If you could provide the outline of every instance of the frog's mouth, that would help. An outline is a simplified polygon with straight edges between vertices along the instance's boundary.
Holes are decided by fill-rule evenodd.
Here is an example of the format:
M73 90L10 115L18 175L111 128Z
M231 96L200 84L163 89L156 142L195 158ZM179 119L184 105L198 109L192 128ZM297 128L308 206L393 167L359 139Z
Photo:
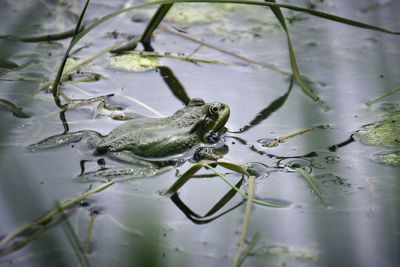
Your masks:
M218 114L218 118L215 123L213 131L220 133L221 129L223 129L225 125L229 118L230 114L230 110L228 106L224 104L222 104L223 106L221 110L220 110Z
M221 104L222 106L218 113L218 117L215 121L214 125L211 130L207 132L203 138L203 141L209 143L216 143L221 135L226 132L226 128L224 127L230 115L230 110L228 106L224 104Z

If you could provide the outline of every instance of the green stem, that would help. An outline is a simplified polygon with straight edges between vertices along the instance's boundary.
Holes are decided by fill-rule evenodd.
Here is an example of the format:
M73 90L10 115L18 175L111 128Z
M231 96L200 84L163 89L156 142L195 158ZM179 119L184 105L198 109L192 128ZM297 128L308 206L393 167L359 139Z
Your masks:
M242 231L240 239L239 244L234 260L233 267L237 267L240 266L240 260L242 253L246 237L251 210L252 203L253 199L254 187L255 177L252 175L249 176L249 181L248 188L246 205L244 219L242 227Z
M398 88L397 88L393 90L378 97L368 102L367 105L371 105L376 102L383 98L391 95L397 92L398 91L400 91L400 87Z
M318 189L315 184L312 180L311 178L306 171L302 168L295 168L306 180L312 188L313 190L317 195L318 196L325 207L330 208L329 204L327 202L322 194Z

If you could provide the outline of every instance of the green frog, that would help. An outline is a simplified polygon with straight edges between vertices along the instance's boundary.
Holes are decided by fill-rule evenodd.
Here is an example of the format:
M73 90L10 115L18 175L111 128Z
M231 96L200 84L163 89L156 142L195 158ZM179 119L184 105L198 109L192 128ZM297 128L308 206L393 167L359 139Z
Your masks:
M86 130L56 135L29 146L32 150L48 148L85 140L93 155L105 154L113 158L136 165L136 167L103 169L93 172L80 174L80 180L94 180L98 178L102 180L115 177L124 178L146 176L152 176L164 168L181 164L183 160L178 156L197 147L194 158L199 161L199 154L205 154L210 158L213 153L202 153L201 144L213 144L218 142L221 136L226 130L225 126L230 114L229 106L220 102L205 103L203 99L193 98L185 108L180 109L170 116L161 118L143 118L133 119L118 126L105 136L93 131Z

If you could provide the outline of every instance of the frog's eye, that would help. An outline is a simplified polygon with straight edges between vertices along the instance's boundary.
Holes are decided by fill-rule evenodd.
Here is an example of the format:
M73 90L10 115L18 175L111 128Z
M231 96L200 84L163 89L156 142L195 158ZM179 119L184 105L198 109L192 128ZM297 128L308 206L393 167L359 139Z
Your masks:
M218 106L216 105L210 105L209 108L209 114L213 116L217 115L219 110Z

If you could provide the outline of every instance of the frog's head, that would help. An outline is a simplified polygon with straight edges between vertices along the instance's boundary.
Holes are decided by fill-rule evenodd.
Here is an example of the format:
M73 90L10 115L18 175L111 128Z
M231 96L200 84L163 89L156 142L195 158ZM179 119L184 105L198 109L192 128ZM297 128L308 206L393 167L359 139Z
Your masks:
M230 114L230 110L228 105L218 102L206 103L201 99L192 99L188 105L189 106L202 106L201 111L202 115L202 119L196 126L196 131L200 136L203 142L208 143L214 143L218 140L220 135L226 131L225 125L228 119Z

